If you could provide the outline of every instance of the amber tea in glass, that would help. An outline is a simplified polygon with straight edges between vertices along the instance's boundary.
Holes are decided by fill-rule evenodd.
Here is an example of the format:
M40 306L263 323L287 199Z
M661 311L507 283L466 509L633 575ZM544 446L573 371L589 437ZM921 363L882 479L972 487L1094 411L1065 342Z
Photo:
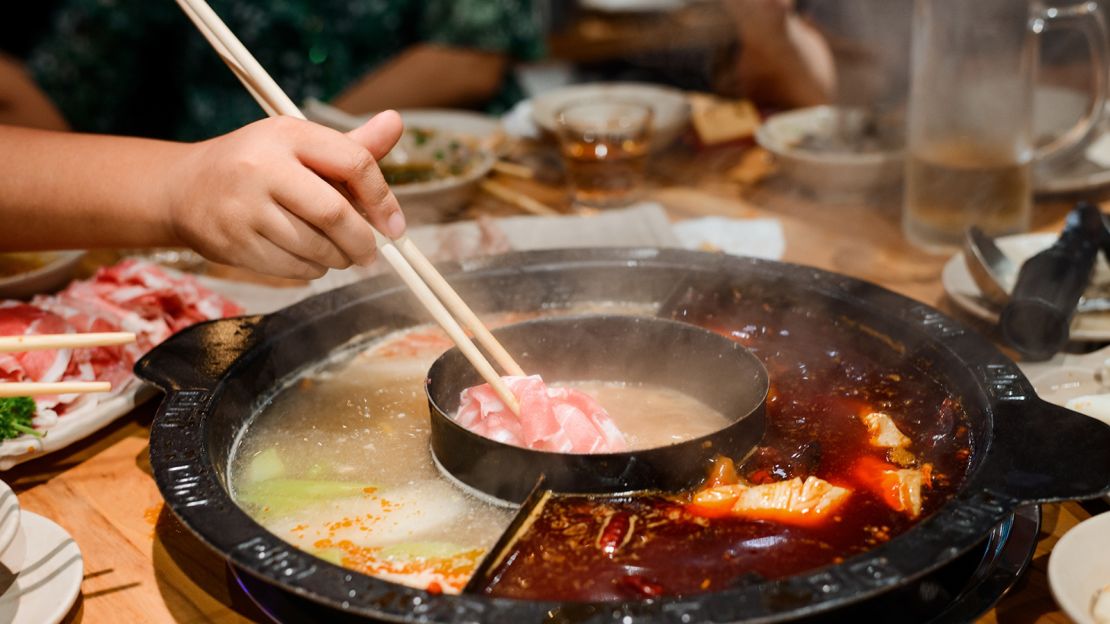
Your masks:
M556 115L560 145L575 203L584 207L606 208L626 205L636 200L642 192L651 134L652 110L649 105L635 102L599 100L586 100L572 103L560 109Z

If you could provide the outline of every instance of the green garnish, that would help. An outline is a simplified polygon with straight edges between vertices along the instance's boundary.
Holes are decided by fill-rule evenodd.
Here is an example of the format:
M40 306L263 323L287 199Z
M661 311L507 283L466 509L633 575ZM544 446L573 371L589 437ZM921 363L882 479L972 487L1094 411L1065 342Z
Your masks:
M37 409L34 400L28 397L12 397L8 398L0 398L0 439L9 439L16 438L23 434L28 434L40 438L44 435L32 427L32 421Z
M433 135L432 131L416 128L410 129L415 146L423 146Z

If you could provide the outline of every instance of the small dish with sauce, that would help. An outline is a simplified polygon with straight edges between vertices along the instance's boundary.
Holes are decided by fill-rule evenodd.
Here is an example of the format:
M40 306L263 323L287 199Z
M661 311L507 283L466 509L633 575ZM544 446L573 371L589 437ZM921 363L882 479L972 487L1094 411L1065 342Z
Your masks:
M399 111L406 129L394 149L379 163L410 224L435 223L449 220L465 207L478 190L478 184L490 171L496 160L496 148L502 137L501 124L497 119L474 112L445 109L410 109ZM351 115L322 102L310 99L303 106L304 114L311 120L345 132L361 126L370 116L365 115Z
M488 174L495 161L493 152L481 144L476 137L430 126L409 125L396 146L380 163L383 174L402 206L410 223L431 223L443 221L453 216L467 204L477 190L479 181Z
M781 173L809 193L831 202L853 202L874 193L895 188L902 179L903 149L899 126L874 119L861 109L847 109L830 106L817 106L774 114L767 118L756 132L756 143L775 155Z

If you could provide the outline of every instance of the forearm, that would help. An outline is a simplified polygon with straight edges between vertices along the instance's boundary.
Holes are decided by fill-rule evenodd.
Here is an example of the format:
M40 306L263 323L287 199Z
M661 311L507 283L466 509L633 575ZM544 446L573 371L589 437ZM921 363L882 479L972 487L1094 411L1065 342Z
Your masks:
M175 164L190 150L190 145L140 139L49 132L0 126L0 250L151 246L178 244L167 215L166 180L174 174Z
M417 45L407 50L351 86L333 101L334 105L350 113L359 114L394 108L467 106L481 103L496 94L508 63L507 57L500 54L428 45Z
M746 95L764 103L788 106L808 106L830 103L835 93L835 69L832 55L826 42L819 32L799 16L793 15L787 18L781 36L758 37L741 29L741 51L738 70L740 83Z

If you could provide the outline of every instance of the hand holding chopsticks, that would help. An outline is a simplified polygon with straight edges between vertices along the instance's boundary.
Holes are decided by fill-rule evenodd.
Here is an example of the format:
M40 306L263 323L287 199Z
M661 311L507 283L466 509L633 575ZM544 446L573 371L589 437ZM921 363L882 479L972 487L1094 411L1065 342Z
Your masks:
M131 332L94 333L0 336L0 353L54 349L85 348L120 345L133 343L137 337ZM62 381L60 382L8 382L0 383L0 398L103 392L111 391L110 382L92 381Z
M382 255L466 357L512 412L519 415L519 405L515 397L488 361L467 336L459 321L469 330L508 375L524 375L523 371L427 259L405 235L391 241L377 233L376 239ZM270 116L286 115L300 119L306 118L302 113L204 0L177 0L178 4L232 71Z

